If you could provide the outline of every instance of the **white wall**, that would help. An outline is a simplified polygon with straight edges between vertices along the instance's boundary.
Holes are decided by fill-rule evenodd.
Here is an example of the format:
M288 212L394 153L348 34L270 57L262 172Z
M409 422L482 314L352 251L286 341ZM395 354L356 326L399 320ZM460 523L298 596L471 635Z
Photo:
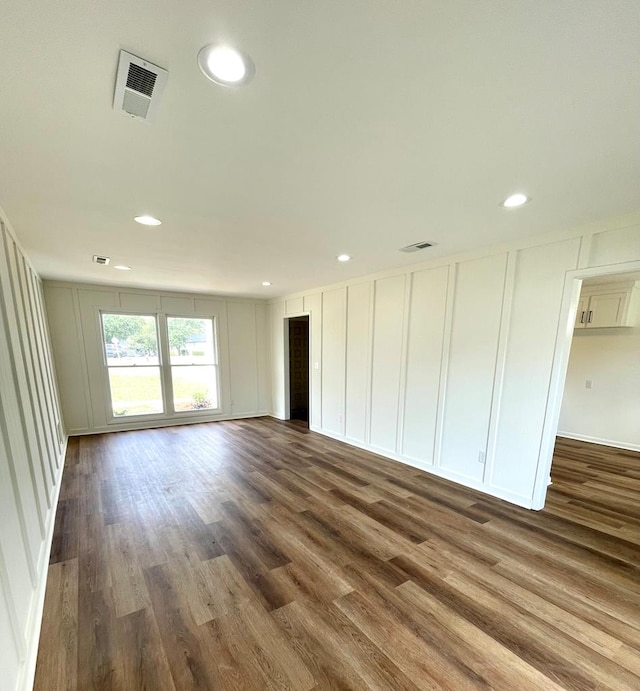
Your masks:
M50 356L48 332L43 307L40 281L17 242L4 217L0 211L0 672L2 689L31 689L35 663L51 542L66 441L60 422L55 379Z
M67 433L73 435L173 424L269 414L271 410L270 329L268 307L265 302L194 294L183 294L125 288L44 281L44 292L50 326L53 354L58 375L62 413ZM218 328L221 394L221 411L214 413L183 413L174 416L166 415L145 420L129 421L123 418L111 419L106 371L103 362L99 314L101 310L117 310L170 315L215 317Z
M587 267L609 267L640 259L640 215L626 217L511 245L394 270L284 298L271 303L274 415L282 418L284 397L282 321L292 304L311 315L312 363L319 362L319 370L312 368L311 429L376 452L527 507L542 507L540 484L551 460L549 445L542 441L555 435L554 391L561 388L564 368L555 348L569 337L566 325L578 297L572 291L572 274Z
M640 328L576 329L573 339L559 425L559 435L640 451ZM585 388L586 380L592 380L592 389Z

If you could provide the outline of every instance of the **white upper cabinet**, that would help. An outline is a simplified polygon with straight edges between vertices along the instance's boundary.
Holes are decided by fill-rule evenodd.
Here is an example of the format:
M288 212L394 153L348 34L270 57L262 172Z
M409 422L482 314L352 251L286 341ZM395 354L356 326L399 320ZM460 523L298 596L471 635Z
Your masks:
M586 326L586 322L588 310L589 298L581 295L576 316L575 324L575 328L583 328Z
M606 328L635 326L638 320L638 308L640 304L640 291L633 282L590 286L584 286L582 292L576 316L575 328Z

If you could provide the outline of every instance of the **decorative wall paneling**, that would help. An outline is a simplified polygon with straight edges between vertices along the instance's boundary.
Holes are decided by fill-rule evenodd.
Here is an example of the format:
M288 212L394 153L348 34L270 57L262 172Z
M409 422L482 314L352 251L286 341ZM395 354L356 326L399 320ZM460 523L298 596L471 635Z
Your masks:
M68 433L73 435L250 416L263 415L271 412L270 351L270 327L266 302L198 295L167 293L102 286L45 281L44 290L51 327L53 353L60 376L59 384L63 415ZM100 315L101 310L176 316L215 317L218 333L221 410L214 413L198 411L188 414L165 415L145 420L111 419L109 394L102 353Z
M393 270L271 302L272 327L279 330L286 307L302 305L311 316L312 363L311 429L418 467L523 506L541 508L544 499L543 474L547 478L555 429L554 416L564 379L565 358L557 354L564 346L566 321L577 304L573 289L584 270L598 273L619 272L624 263L640 259L640 223L637 215L490 250L441 259L404 269ZM280 375L282 349L274 339L272 352L273 380L273 415L282 418L283 379Z
M59 491L66 440L62 426L40 281L4 218L0 215L0 571L0 668L2 672L2 687L8 689L31 689L34 670L57 497Z

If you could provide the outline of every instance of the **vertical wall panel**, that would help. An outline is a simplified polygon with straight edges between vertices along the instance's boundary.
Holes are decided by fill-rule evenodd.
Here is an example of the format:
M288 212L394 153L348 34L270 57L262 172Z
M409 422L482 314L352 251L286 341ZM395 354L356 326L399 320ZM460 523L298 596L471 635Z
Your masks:
M53 478L56 474L59 449L57 430L57 422L53 413L53 406L50 391L48 386L47 371L48 367L44 353L46 345L39 330L39 324L37 316L38 308L34 298L33 289L30 280L30 271L23 257L16 252L16 263L18 267L24 310L27 317L27 331L31 346L31 350L34 362L35 379L37 383L38 395L40 399L43 419L43 426L45 430L52 475Z
M498 428L494 458L489 468L490 485L523 498L531 499L537 466L559 316L566 270L576 269L580 245L579 238L553 244L552 251L547 245L518 251L517 256L514 290L508 336Z
M267 413L271 411L271 381L270 358L271 351L270 342L269 314L268 305L259 303L255 304L256 352L256 362L258 382L257 401L257 413Z
M371 424L370 443L377 448L395 452L397 435L400 376L402 354L403 312L405 284L405 275L376 280L374 291L374 312L371 399Z
M366 442L366 429L367 397L369 385L370 365L369 359L370 347L370 307L372 283L363 283L347 288L347 340L346 363L346 401L345 434L349 438L362 443Z
M311 427L321 428L322 394L322 372L321 368L322 360L322 295L317 293L304 297L303 309L310 314L310 356L311 366L310 389L310 411L309 422Z
M50 504L49 495L53 480L46 453L46 444L42 427L36 424L39 414L39 405L34 387L33 367L25 322L24 310L20 308L19 291L9 278L14 274L10 268L9 256L13 256L13 240L5 233L0 243L6 251L0 253L0 274L3 278L0 283L4 299L0 305L0 320L4 319L4 332L6 336L7 350L2 355L11 366L15 390L23 404L23 413L20 417L23 428L22 434L26 447L25 451L32 480L32 486L36 501L41 532L43 535L46 513Z
M195 310L195 302L193 298L187 298L168 296L160 296L160 306L161 310L171 316L188 316L193 314Z
M200 316L209 317L221 313L225 307L224 301L220 300L201 298L203 299L195 299L195 313Z
M27 267L31 283L35 318L37 324L39 337L42 345L42 360L47 386L47 399L51 412L57 444L57 459L60 460L60 453L64 445L64 439L61 414L55 378L55 373L51 351L50 339L47 324L41 283L39 278L33 270Z
M273 353L278 353L278 357L273 360L272 365L272 411L275 416L282 419L285 415L285 388L287 380L285 373L284 322L284 302L280 302L270 305L270 313L271 323L270 327L271 339L271 348Z
M322 426L325 430L340 435L344 434L345 370L345 361L346 331L345 327L346 315L346 289L341 288L323 293L322 302L322 321L323 325L322 336Z
M2 520L0 520L0 543L4 557L8 592L11 597L10 604L15 613L19 628L20 644L24 645L26 637L26 628L31 600L31 595L35 586L37 558L40 545L39 534L32 530L33 526L24 526L25 514L21 499L12 475L18 460L12 447L10 438L11 434L7 427L5 416L0 410L0 503ZM0 375L0 385L5 383L4 377ZM3 408L6 400L3 395Z
M109 399L109 391L104 369L100 315L100 310L110 311L118 309L117 294L107 291L97 290L93 291L81 291L79 295L79 307L80 325L88 375L88 382L84 378L84 372L78 371L75 382L76 388L85 387L89 395L91 407L91 417L94 427L105 427L111 414ZM59 345L54 342L53 347L56 358ZM74 429L68 429L68 433L75 433Z
M232 414L249 414L258 410L258 382L256 340L256 327L254 305L250 303L242 303L228 302L227 310L229 343L234 345L229 349L230 371L230 381L232 393Z
M55 450L48 422L48 413L45 402L45 395L39 362L39 356L34 328L33 314L29 299L29 295L21 265L21 257L16 254L16 248L14 243L8 256L15 298L16 312L18 316L18 328L21 336L23 356L28 378L31 397L35 401L36 415L40 432L42 459L46 461L45 466L47 481L47 490L50 491L54 483L55 469Z
M407 356L407 364L402 451L403 455L421 462L432 463L433 459L444 332L449 267L445 267L417 272L412 275Z
M60 396L64 403L64 421L65 429L72 430L76 433L86 431L91 427L89 416L90 402L84 376L84 355L77 321L79 317L76 312L74 293L69 287L46 286L45 291L47 310L53 318L48 321L52 341L56 347L56 366Z
M13 637L10 620L10 615L8 609L10 605L10 595L6 591L0 579L0 668L2 676L2 687L8 690L16 688L20 671L21 661Z
M640 225L633 225L625 227L602 231L593 236L590 253L589 266L610 265L623 262L637 260L640 256Z
M457 270L453 317L444 409L443 435L440 465L448 471L477 482L482 481L484 466L478 459L481 451L486 453L501 316L507 254L500 254L460 263Z
M303 311L304 305L304 301L303 297L289 299L285 301L285 313L288 315L295 315L299 314Z
M150 312L154 312L160 309L160 295L154 294L120 292L119 297L119 305L121 309L129 311Z

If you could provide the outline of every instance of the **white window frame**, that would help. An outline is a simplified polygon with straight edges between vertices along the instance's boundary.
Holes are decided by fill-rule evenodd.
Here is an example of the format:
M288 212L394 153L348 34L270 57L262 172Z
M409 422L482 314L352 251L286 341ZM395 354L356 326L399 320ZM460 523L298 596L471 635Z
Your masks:
M153 311L127 311L105 308L99 310L99 327L102 356L102 362L104 367L105 375L108 421L110 423L120 423L124 421L134 421L166 418L168 411L164 394L163 379L163 363L159 317L158 313ZM158 350L158 363L151 365L131 365L131 367L150 368L157 368L160 376L161 397L163 408L163 412L153 413L146 413L134 415L115 415L109 373L110 369L124 368L128 366L109 366L104 335L104 324L103 319L104 315L153 317L155 321Z
M167 385L166 389L167 393L170 397L169 403L172 416L184 417L185 416L201 416L209 414L218 414L222 411L221 402L220 369L220 354L218 332L218 321L215 315L210 316L175 314L164 314L164 328L166 340L166 357L162 359L166 362L167 372ZM214 360L213 364L171 365L168 323L168 319L178 319L209 320L212 325ZM172 369L174 367L209 367L213 366L215 369L215 382L217 406L214 408L176 411L174 404Z
M220 360L219 319L215 314L204 315L200 314L169 314L155 310L125 310L107 307L98 308L99 338L104 372L107 424L121 424L191 417L204 417L222 414L221 364ZM109 370L116 367L108 365L104 332L103 315L115 315L153 317L156 322L156 333L158 341L158 365L136 365L136 367L158 367L160 375L161 396L164 409L162 413L152 413L118 416L114 415ZM215 383L217 398L217 408L176 411L174 407L172 373L167 318L198 319L211 321L213 334L214 364L205 365L215 367ZM183 365L187 366L206 366L204 365Z

